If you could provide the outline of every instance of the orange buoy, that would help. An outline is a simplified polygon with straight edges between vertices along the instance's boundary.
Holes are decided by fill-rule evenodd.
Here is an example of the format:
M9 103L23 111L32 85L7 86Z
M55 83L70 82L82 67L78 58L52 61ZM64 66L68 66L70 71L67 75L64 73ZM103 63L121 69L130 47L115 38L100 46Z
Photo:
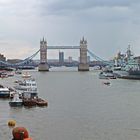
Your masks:
M27 138L29 138L29 135L27 129L23 127L18 127L14 128L12 132L13 136L13 139L15 140L19 140L23 139L23 140ZM27 139L27 140L28 140L29 139Z
M9 120L8 123L9 128L10 127L14 127L16 125L16 121L14 120Z

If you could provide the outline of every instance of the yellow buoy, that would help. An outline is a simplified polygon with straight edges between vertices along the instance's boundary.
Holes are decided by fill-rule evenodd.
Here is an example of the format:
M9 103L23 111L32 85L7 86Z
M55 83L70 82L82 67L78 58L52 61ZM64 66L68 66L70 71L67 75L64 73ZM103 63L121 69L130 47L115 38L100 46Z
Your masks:
M8 123L9 128L10 127L14 127L16 125L16 121L14 120L9 120Z

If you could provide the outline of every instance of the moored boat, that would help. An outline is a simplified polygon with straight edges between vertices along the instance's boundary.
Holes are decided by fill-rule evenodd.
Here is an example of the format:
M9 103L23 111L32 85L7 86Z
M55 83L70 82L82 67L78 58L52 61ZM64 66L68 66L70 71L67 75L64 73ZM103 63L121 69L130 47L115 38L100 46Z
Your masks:
M15 71L15 74L22 74L22 70L18 69Z
M27 72L26 72L22 74L22 78L31 78L31 75Z
M10 88L10 98L13 99L16 93L17 94L18 94L20 99L22 99L22 94L21 93L16 91L16 90L13 89L13 92Z
M0 78L7 78L8 76L6 72L5 71L1 71L3 72L0 72Z
M40 98L36 98L38 99L34 99L36 100L36 104L39 106L48 106L48 102L47 101Z
M28 98L37 96L38 92L37 91L37 85L35 79L31 78L29 79L25 79L22 81L18 82L16 86L15 85L15 89L19 90L22 94L23 97Z
M5 87L2 85L0 85L0 98L9 98L10 96L10 92L9 88Z
M23 105L23 103L22 99L19 98L19 94L17 92L16 95L15 93L13 98L9 103L9 105L12 107L19 107Z
M107 70L103 70L103 71L99 73L99 79L116 79L116 77L113 72L114 71L110 70L106 69Z
M24 98L23 101L23 105L26 106L30 107L35 106L36 106L36 102L35 99L31 98Z

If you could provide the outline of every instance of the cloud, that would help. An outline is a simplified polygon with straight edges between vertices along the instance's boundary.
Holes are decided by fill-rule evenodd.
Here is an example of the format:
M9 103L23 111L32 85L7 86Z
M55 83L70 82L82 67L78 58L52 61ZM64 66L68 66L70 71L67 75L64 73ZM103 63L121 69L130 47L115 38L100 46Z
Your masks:
M31 1L25 0L20 1L18 0L0 0L0 16L19 16L21 18L26 18L23 16L31 16L36 15L38 11L37 11L36 7L37 9L37 5L40 3L36 0L29 0Z
M60 15L58 14L74 13L72 12L77 13L79 11L85 11L90 9L107 7L109 8L116 7L129 7L136 4L140 4L140 1L138 0L122 0L124 1L120 0L77 0L73 1L67 0L55 0L53 1L49 0L47 1L43 0L45 1L42 0L40 4L40 8L45 15L46 12L46 14L50 13L48 14L57 14Z
M82 36L86 37L88 41L88 48L104 58L108 58L119 49L126 49L129 41L138 46L140 38L139 34L140 30L140 0L77 0L73 1L67 0L21 0L23 1L15 0L0 0L0 19L1 23L0 30L0 49L8 58L10 57L14 58L15 57L24 58L34 52L39 49L39 41L43 36L47 37L48 45L79 45L79 41ZM18 50L20 53L15 55L13 49ZM103 48L110 51L101 51ZM6 47L9 51L4 50ZM135 47L137 51L140 49ZM1 43L2 40L4 40L2 45Z
M25 59L25 58L30 56L34 53L38 51L36 49L32 47L32 45L26 42L25 42L18 40L19 41L15 40L1 40L0 42L1 54L5 54L3 55L8 59L17 59L15 58Z

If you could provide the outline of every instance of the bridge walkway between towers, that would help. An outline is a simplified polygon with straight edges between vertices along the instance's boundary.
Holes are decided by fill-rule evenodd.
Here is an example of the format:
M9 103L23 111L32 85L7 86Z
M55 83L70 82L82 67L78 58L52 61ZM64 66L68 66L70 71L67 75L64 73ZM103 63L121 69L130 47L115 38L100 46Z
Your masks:
M61 46L47 46L47 49L80 49L80 46L63 46L59 45Z

